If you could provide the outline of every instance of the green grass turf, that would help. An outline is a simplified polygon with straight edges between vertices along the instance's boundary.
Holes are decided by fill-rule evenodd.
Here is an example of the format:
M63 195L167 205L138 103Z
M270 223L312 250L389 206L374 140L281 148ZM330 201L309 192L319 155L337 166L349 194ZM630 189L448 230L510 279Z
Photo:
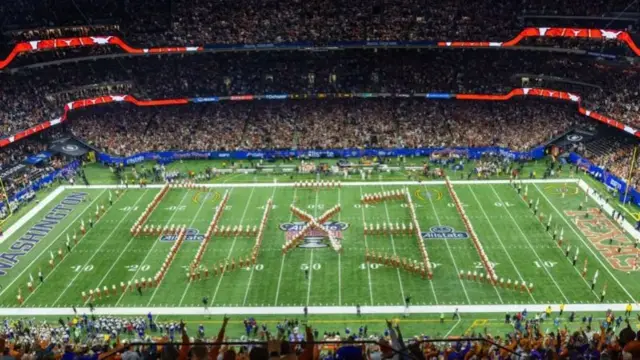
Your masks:
M564 227L565 242L580 250L578 266L574 268L514 190L508 184L492 185L478 183L473 185L455 185L455 189L498 275L506 279L525 280L536 285L532 295L458 279L459 270L484 272L477 254L470 240L426 240L426 248L435 267L433 282L389 267L364 264L365 248L415 259L419 257L415 238L404 236L363 236L362 223L409 222L409 211L401 201L390 202L364 207L359 202L360 194L400 188L376 185L317 191L288 188L233 188L205 191L174 189L169 192L148 220L149 224L184 224L204 234L220 198L215 192L231 191L230 199L220 221L222 225L247 224L258 225L266 200L272 196L275 206L269 218L257 266L233 271L190 284L186 280L186 267L193 259L199 246L197 241L184 241L160 287L146 290L142 296L132 293L96 300L96 306L199 306L202 296L207 296L214 306L394 305L401 305L405 296L412 295L414 305L459 304L591 303L599 301L598 296L604 282L608 283L607 302L627 303L629 299L625 289L632 294L639 294L640 286L636 273L629 275L610 266L606 258L590 245L571 219L560 213L565 210L575 210L584 198L582 193L560 197L558 190L563 184L528 186L530 198L540 198L540 210L547 215L553 213L553 224ZM159 190L131 188L109 208L106 190L94 189L85 191L92 198L77 206L61 223L11 270L10 276L1 277L0 305L7 307L17 306L15 298L20 286L26 299L24 307L65 307L82 304L80 293L93 288L114 285L143 277L152 277L159 269L172 244L150 237L131 238L128 230ZM297 206L316 216L339 202L344 210L334 218L350 225L344 232L344 251L340 256L329 248L315 249L296 249L282 256L281 249L285 235L278 225L293 220L288 207L294 201ZM421 229L426 232L432 226L445 225L463 232L464 226L444 185L410 185ZM203 265L210 267L228 258L237 259L249 254L254 242L253 238L213 237L203 257ZM48 269L49 251L64 248L65 234L79 228L79 218L87 219L95 213L95 203L105 203L108 211L62 261L57 258L54 270ZM35 276L41 267L47 278L31 295L26 288L29 274ZM588 283L596 269L601 269L595 295ZM585 281L579 274L585 256L589 261L589 270ZM4 251L21 233L19 232L0 245ZM67 190L46 208L50 208L65 196L78 190ZM310 268L310 280L304 278L304 268ZM30 222L37 222L46 209Z

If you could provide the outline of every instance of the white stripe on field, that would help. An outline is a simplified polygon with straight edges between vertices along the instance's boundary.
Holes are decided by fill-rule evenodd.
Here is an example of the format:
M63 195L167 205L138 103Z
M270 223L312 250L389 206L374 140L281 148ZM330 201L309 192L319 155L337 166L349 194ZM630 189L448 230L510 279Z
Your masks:
M338 255L338 287L338 305L342 307L342 292L341 263L341 252L339 252ZM342 189L338 188L338 205L342 206L341 205L341 190ZM338 222L341 222L341 211L339 211L338 214Z
M156 245L160 242L158 236L154 242L152 246L138 267L133 275L130 280L127 280L126 285L128 285L128 281L134 281L145 263L149 257ZM185 191L185 194L179 203L176 209L168 220L165 224L165 226L169 226L171 222L177 213L180 206L189 193L188 191ZM127 291L122 292L118 300L115 305L117 306L123 298Z
M456 274L462 287L464 293L468 304L472 304L469 296L465 285L463 280L458 276L459 272L459 269L456 262L447 239L444 239L445 245L448 251L453 263L455 270ZM427 195L428 199L436 219L438 226L442 226L440 218L431 197L429 192ZM426 191L426 187L422 187L425 189ZM496 291L497 293L497 288Z
M193 217L187 228L188 229L192 228L196 219L197 219L206 201L207 198L206 195L204 199L202 199L201 204L196 213ZM160 285L158 285L153 292L151 297L148 302L147 305L148 306L150 305L157 292L160 287ZM180 305L181 305L187 290L190 284L189 280L186 287L182 297L180 301ZM171 262L167 268L166 270L167 274L168 272L175 261L175 259ZM175 252L177 253L173 256L177 257L182 247L182 246Z
M251 269L244 297L243 301L242 306L245 306L251 285L252 279L256 265L251 264L253 265L250 265ZM270 198L273 200L274 199L276 187L274 187L273 191ZM266 228L266 222L265 224L265 230ZM266 206L265 204L265 208L266 210ZM262 219L261 217L260 222ZM261 225L260 223L259 226Z
M95 250L90 258L84 264L81 269L89 265L95 256L98 255L103 246L108 243L108 241L113 235L122 223L128 216L123 216L117 224L109 234L102 242L100 246ZM55 306L58 302L79 276L84 272L78 271L76 275L72 278L64 289L59 295L53 303L52 306ZM130 208L131 209L125 213L128 215L142 199L144 195L144 192ZM105 217L108 211L115 207L112 205L105 212L98 220L99 220ZM49 275L59 267L57 265ZM94 229L97 224L97 220L93 227ZM86 236L86 233L83 237L83 240ZM69 256L68 254L65 258Z
M383 185L390 186L400 186L415 185L419 186L426 185L445 185L445 180L428 180L426 181L391 181L345 182L340 183L344 187L369 186L379 186ZM270 188L274 186L279 187L294 187L295 182L283 182L275 184L271 182L257 183L235 183L199 184L196 185L209 188L231 188L235 187L242 188L249 188L253 187L260 188ZM524 184L540 184L571 183L577 183L579 179L524 179L519 181ZM468 185L499 184L508 184L510 180L451 180L451 184ZM63 186L67 189L112 189L121 188L120 185L75 185L71 186ZM161 188L165 185L157 184L150 184L145 187L154 188ZM303 189L307 191L312 189Z
M522 275L519 271L514 261L503 242L497 231L493 225L491 221L482 204L471 187L469 189L472 195L478 204L488 223L500 245L509 260L519 279L524 282L524 279ZM527 286L527 291L534 302L537 303L531 292Z
M108 277L111 272L120 259L126 252L129 247L133 242L133 240L132 242L133 237L130 237L130 238L123 250L121 250L117 258L113 261L111 266L105 273L103 277L98 284L97 288L101 288L104 282ZM144 197L148 191L148 189L143 193L142 197ZM83 303L85 304L89 301L88 297L87 300ZM134 207L135 206L130 207L133 209Z
M401 294L403 301L406 299L403 287L403 285L401 277L399 268L396 268L397 275L400 287ZM390 232L389 234L391 241L392 249L394 256L397 256L394 238L392 234ZM387 202L383 201L384 206L386 214L387 222L391 224L391 221L388 209ZM437 296L436 295L435 290L431 281L429 281L429 282L431 286L436 304L438 304ZM382 191L384 192L384 186L381 186Z
M220 278L214 292L210 302L213 305L218 292L226 270L226 264L225 267L220 275ZM245 217L255 190L255 188L252 188L244 210L239 223L243 223ZM228 253L225 259L228 260L231 256L233 252L234 247L238 237L238 235L236 235L233 240Z
M286 258L286 253L283 253L281 259L281 265L279 273L275 299L274 303L277 307L280 289L280 288L282 277L284 266L285 256ZM291 204L292 205L296 204L295 203L296 195L298 189L294 187L293 198ZM290 212L289 222L290 224L293 218L293 214L294 213Z
M372 287L372 281L371 277L370 264L366 263L367 270L368 276L369 291L370 297L370 303L372 307L374 304ZM366 226L366 222L364 208L364 204L361 204L360 209L361 207L362 215L363 226ZM366 232L364 235L365 249L368 250L367 236ZM360 197L362 197L363 196L362 187L360 187Z
M584 276L583 277L579 269L572 264L572 260L567 257L564 257L571 265L573 269L583 281L591 293L592 293L599 301L600 297L595 291L596 290L591 290L591 286ZM539 224L544 230L546 234L546 225L541 222L538 221ZM527 206L527 203L525 199L519 196L523 203ZM556 249L558 249L562 252L563 250L558 246L556 246Z
M311 287L313 271L313 263L314 249L312 248L310 252L311 252L310 256L309 269L307 296L306 302L306 306L309 306L311 291ZM314 218L317 218L318 203L319 197L319 190L316 190L315 202L314 209ZM319 173L316 177L316 180L320 179L319 178Z
M529 246L535 256L542 265L543 261L532 245L527 236L521 228L518 223L512 215L510 210L505 206L501 206L506 212L516 226L522 237ZM554 277L546 266L543 266L543 268L557 288L567 303L569 300L562 290L557 282ZM501 198L493 186L490 186L495 195L498 200L504 204L503 200Z
M182 306L182 304L190 287L191 283L191 281L189 281L186 286L180 301L179 306ZM231 194L233 191L233 187L229 192L229 200L230 198ZM224 210L223 208L221 211L221 215L224 211ZM208 224L210 224L210 221L208 221ZM206 248L209 248L208 244ZM196 219L192 220L195 221L195 220ZM211 239L208 240L211 241ZM204 254L201 255L204 256ZM197 251L196 254L197 256Z
M538 187L534 185L536 189L554 209L558 215L559 215L572 231L582 242L585 246L592 254L598 261L604 269L629 297L633 302L633 303L637 303L637 300L631 294L620 282L617 277L613 275L608 264L605 264L600 257L596 254L592 248L582 235L577 232L573 225L573 223L569 222L566 218L550 200Z
M142 316L151 312L155 315L262 315L268 314L273 315L300 315L300 306L290 306L280 307L276 306L254 307L247 307L209 307L207 311L202 307L95 307L93 314L98 315ZM500 314L521 312L524 308L531 313L544 312L549 305L556 311L562 304L502 304L498 305L411 305L411 314L440 314L445 313L452 314L457 308L459 313L485 313ZM69 307L47 308L41 307L39 308L0 308L0 316L24 317L39 316L73 316L75 312ZM616 312L625 312L626 303L620 303L594 304L582 303L580 304L566 304L565 312L605 312L609 310ZM351 315L355 312L353 306L312 306L308 308L309 314L318 315L344 314ZM396 305L394 306L361 306L361 314L404 314L405 305ZM89 308L81 307L76 310L80 313L91 313Z

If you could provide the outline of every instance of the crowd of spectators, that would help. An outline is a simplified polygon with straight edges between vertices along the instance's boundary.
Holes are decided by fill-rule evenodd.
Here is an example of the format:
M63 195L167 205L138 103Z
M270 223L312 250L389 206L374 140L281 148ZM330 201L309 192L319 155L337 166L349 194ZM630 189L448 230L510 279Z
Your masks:
M103 106L103 111L80 110L71 117L70 128L75 135L88 141L109 154L127 156L150 150L216 150L301 148L314 149L361 147L430 147L453 146L504 146L519 150L527 150L562 133L575 124L589 120L577 114L571 105L532 100L514 103L468 102L443 102L420 99L327 99L284 102L265 102L216 104L194 104L178 106L147 108L117 105Z
M582 327L573 314L565 318L555 317L553 326L547 325L544 316L531 317L526 310L505 318L506 335L498 334L493 335L485 329L484 333L467 333L446 339L427 340L431 338L423 334L408 334L402 330L399 324L389 321L380 329L370 329L364 324L359 329L327 332L322 333L298 319L285 319L272 327L253 318L243 320L245 333L229 328L228 317L224 319L216 337L211 336L202 324L196 328L183 322L157 323L151 313L146 318L120 318L108 316L77 316L51 324L39 322L34 319L5 320L0 341L0 350L4 355L23 360L46 358L59 358L66 360L123 359L127 360L168 359L176 360L233 359L343 360L411 359L416 360L447 359L508 359L512 358L531 359L636 359L640 354L640 331L635 333L628 319L607 310L604 320L592 321L592 316L582 318ZM222 345L223 342L240 341L241 345Z
M629 145L620 148L607 154L594 158L594 163L622 179L626 182L630 179L631 186L636 189L640 189L640 161L636 160L633 171L630 173L634 151L634 147Z
M27 127L60 116L65 103L73 99L110 94L132 94L141 99L277 93L351 93L374 92L407 94L433 92L456 93L506 93L514 88L525 86L573 91L583 96L587 108L624 121L631 125L640 126L639 104L640 98L636 85L640 82L640 74L637 67L612 65L592 58L525 51L466 50L433 50L420 52L413 50L349 50L338 52L313 53L299 52L275 52L200 54L188 56L161 56L98 60L94 62L69 63L40 69L24 69L12 74L6 73L0 74L0 80L3 84L0 94L0 136L7 136Z
M117 46L100 46L21 54L11 64L11 70L0 73L0 137L7 137L21 130L61 115L64 104L75 99L111 94L132 94L141 99L280 93L316 94L321 93L504 93L523 86L572 91L582 96L584 107L640 128L639 66L601 61L592 57L540 51L378 49L312 52L306 51L268 51L104 58L28 69L24 67L69 58L121 53ZM588 27L625 30L636 36L632 12L640 12L640 2L598 0L586 6L575 0L560 2L534 0L500 3L485 1L461 4L447 0L425 6L421 1L362 1L348 2L251 0L247 2L191 0L152 0L142 3L99 0L66 3L18 0L0 4L3 16L0 52L4 56L16 42L66 37L118 35L134 46L252 43L313 42L319 45L334 41L371 40L509 40L527 26L553 26ZM75 122L73 130L116 154L125 155L141 151L171 148L192 149L274 148L281 147L325 148L339 146L428 146L462 144L516 144L519 149L529 148L568 126L576 117L563 110L559 122L551 126L548 106L467 104L457 109L450 104L419 106L410 101L396 109L397 102L376 102L373 107L335 102L309 103L301 101L295 104L250 104L151 110L124 109L85 114L83 120ZM560 38L525 38L521 45L593 50L597 52L631 56L627 46L614 41ZM517 130L525 127L538 135L524 138ZM545 119L534 124L526 123L528 118ZM177 126L189 115L189 126ZM498 137L489 132L499 127Z
M218 43L268 43L306 41L324 42L346 40L483 40L501 41L511 38L521 30L524 24L535 24L536 18L522 18L526 15L604 16L614 11L639 11L638 5L624 0L607 1L603 0L591 1L588 6L578 1L562 2L532 0L513 2L478 1L471 3L461 3L450 0L425 5L422 1L414 0L329 2L317 0L299 1L250 0L241 2L222 0L213 2L204 0L152 0L143 4L105 0L94 0L77 3L43 2L35 0L18 0L0 4L0 12L4 17L4 27L14 30L6 34L23 40L43 35L33 30L21 32L15 30L54 27L69 27L64 33L83 33L77 29L81 25L101 26L103 30L122 33L133 43L149 46ZM618 19L608 22L609 27L622 28L629 26L629 22ZM592 20L588 25L605 25Z
M47 145L45 143L28 139L2 149L2 152L0 152L0 172L6 169L7 166L14 164L19 163L23 161L27 155L32 154L38 153L42 151L46 150Z

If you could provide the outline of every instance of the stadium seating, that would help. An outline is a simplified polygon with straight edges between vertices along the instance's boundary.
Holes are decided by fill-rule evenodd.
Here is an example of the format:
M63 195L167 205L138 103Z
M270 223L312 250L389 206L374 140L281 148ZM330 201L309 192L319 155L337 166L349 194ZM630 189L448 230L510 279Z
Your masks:
M4 171L47 148L44 144L62 133L71 134L112 155L123 156L158 150L316 149L377 147L394 148L501 146L525 151L595 121L577 112L576 102L526 98L501 102L449 100L448 94L506 94L518 88L539 88L580 94L582 107L640 129L640 72L636 33L640 3L617 0L576 1L477 1L464 3L448 0L427 4L419 0L363 1L175 0L123 1L106 0L62 1L0 0L0 61L7 59L0 74L0 139L12 139L0 152L0 171ZM569 333L562 329L557 335L529 334L527 340L485 336L480 341L463 338L437 344L418 341L404 341L397 328L382 329L385 335L371 337L326 332L322 340L344 344L319 346L310 342L290 352L290 343L321 338L299 333L298 325L286 320L278 325L290 340L276 345L277 352L292 360L348 358L389 359L400 350L423 360L440 356L467 358L474 355L505 359L512 350L533 357L578 356L604 352L617 360L625 352L639 359L640 335L627 328L604 344L604 332ZM60 344L78 322L60 320L60 327L30 321L28 329L22 320L7 323L0 333L12 341L1 341L0 351L15 357L41 354L36 338L52 340L47 352L65 359L103 358L111 352L130 353L147 349L157 359L156 347L113 344L99 336L120 335L120 329L141 325L145 320L104 317L90 320L102 325L90 338L92 349ZM627 178L635 139L617 130L571 148L615 174ZM72 111L62 124L49 129L38 125L66 114L71 101L110 95L131 95L142 101L152 99L211 99L271 94L266 100L178 104L174 106L140 107L123 102ZM165 346L165 358L217 358L225 326L213 344L190 344L185 332L182 346ZM327 44L354 41L429 41L436 45L429 49L364 49L332 50ZM528 28L540 29L549 27L567 27L625 34L625 38L598 36L517 36ZM48 168L31 168L27 173L4 179L8 197L44 174L63 167L63 158L55 157ZM35 41L98 36L101 41L112 35L121 40L100 46L86 46L39 48ZM299 51L255 51L255 44L288 44L311 44L315 47ZM220 46L236 44L240 51L196 53L205 45ZM187 55L149 55L142 47L169 47L162 52L191 52ZM265 359L272 348L253 344L250 358ZM437 93L447 100L416 99L414 94ZM11 51L24 42L35 45L17 55ZM372 340L351 353L353 340ZM494 49L516 38L518 48ZM636 170L630 179L634 187L640 186L640 172ZM16 139L14 135L30 128L27 139ZM234 359L233 349L226 349L224 359ZM292 100L282 101L281 94L297 94ZM451 41L465 41L460 48L451 48ZM370 93L390 95L368 99ZM318 94L340 94L328 99ZM144 338L147 343L167 341Z

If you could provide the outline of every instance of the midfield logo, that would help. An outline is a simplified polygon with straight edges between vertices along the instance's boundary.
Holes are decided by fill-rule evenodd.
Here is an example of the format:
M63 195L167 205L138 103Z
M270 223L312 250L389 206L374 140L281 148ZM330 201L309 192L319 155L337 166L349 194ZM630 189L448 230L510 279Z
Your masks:
M457 231L452 227L446 226L435 226L428 229L431 231L422 232L422 238L426 240L427 239L464 239L469 238L469 234L467 232Z
M185 241L195 241L199 242L203 241L204 237L205 236L200 234L198 229L192 228L188 228L186 234ZM167 242L173 242L177 240L177 235L163 235L160 237L160 241Z
M302 244L297 247L302 248L324 248L330 245L324 241L326 238L326 234L319 230L311 229L307 234ZM342 222L330 221L323 224L322 226L332 234L336 239L343 240L343 231L349 228L349 224ZM286 233L286 240L289 241L307 224L304 222L295 222L293 223L284 223L280 225L280 229Z

